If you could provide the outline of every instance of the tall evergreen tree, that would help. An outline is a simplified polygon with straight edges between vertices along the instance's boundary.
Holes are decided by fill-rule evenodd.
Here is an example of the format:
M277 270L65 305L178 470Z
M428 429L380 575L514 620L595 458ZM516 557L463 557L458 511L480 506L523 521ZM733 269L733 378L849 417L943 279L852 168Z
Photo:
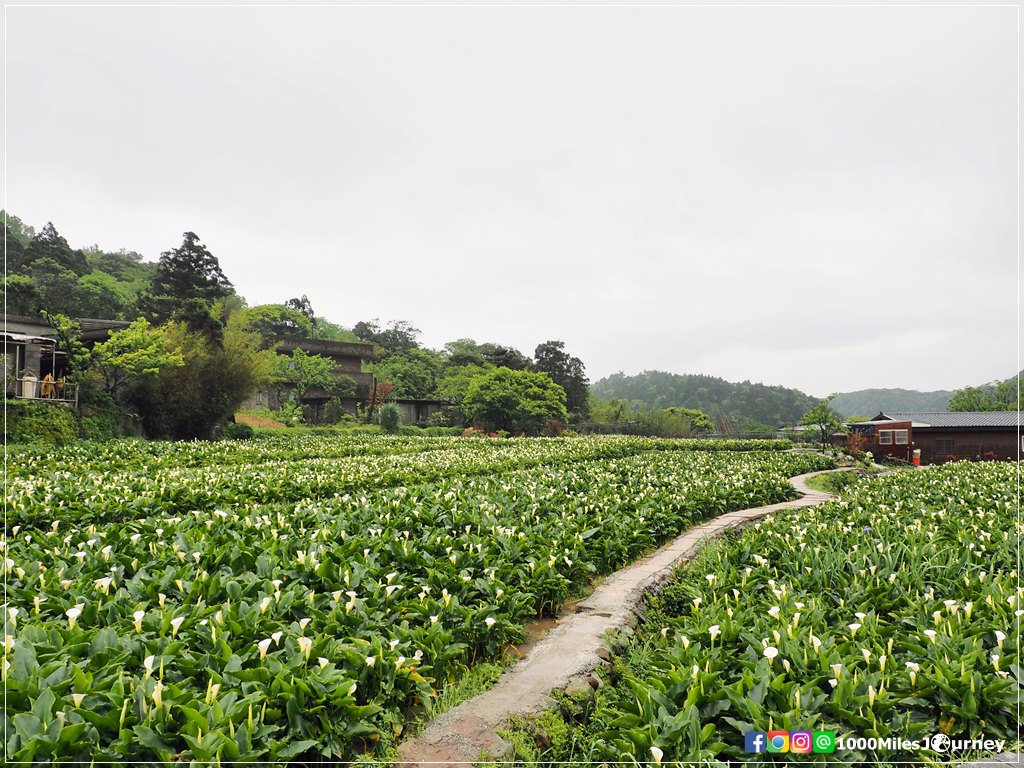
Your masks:
M25 250L24 257L26 266L30 266L35 262L44 259L50 259L58 264L63 269L71 271L77 276L82 276L89 271L88 263L82 250L72 250L64 237L59 234L52 223L48 222L38 234L34 237Z
M4 239L6 260L6 264L8 272L21 272L25 261L26 244L17 235L14 231L5 224L4 229Z
M548 374L551 379L565 390L568 410L573 415L584 418L589 417L589 383L582 360L570 355L564 351L564 341L548 341L537 346L534 355L534 370Z
M149 292L139 299L140 308L152 321L159 324L172 319L185 321L192 329L216 336L216 329L211 327L209 313L214 303L234 294L234 288L223 272L216 257L201 243L195 233L185 232L182 244L176 249L162 253Z

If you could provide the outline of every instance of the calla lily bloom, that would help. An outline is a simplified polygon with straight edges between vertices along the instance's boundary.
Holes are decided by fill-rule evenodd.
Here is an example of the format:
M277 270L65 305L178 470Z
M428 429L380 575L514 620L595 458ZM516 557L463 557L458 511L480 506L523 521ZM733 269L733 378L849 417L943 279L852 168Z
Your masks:
M65 612L68 619L69 628L74 628L76 624L77 620L80 616L85 606L80 604L66 610Z
M267 638L258 642L257 644L261 660L263 660L266 656L269 648L272 642L273 642L271 638Z

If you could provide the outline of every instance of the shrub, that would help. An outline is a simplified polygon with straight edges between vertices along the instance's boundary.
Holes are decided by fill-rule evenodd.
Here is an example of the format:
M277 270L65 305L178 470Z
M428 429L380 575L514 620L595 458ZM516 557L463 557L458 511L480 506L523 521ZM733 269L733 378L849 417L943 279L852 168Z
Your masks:
M109 412L104 410L80 416L78 423L78 432L80 437L87 440L102 442L109 441L121 435L118 420Z
M248 424L242 423L228 422L221 427L220 434L221 439L234 440L242 440L254 438L255 434L253 427Z
M72 410L66 403L53 403L37 402L13 399L6 401L7 414L5 442L18 443L42 443L60 445L72 442L77 439L77 427Z
M354 419L353 415L346 410L340 398L335 397L328 400L323 409L322 422L329 425L341 422L350 422Z
M387 403L381 407L379 414L379 425L387 432L397 432L402 422L401 412L397 405L393 403Z

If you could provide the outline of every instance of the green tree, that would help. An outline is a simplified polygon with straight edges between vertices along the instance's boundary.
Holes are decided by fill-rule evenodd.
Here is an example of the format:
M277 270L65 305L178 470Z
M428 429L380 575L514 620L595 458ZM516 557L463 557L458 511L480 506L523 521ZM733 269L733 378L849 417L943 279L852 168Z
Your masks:
M242 310L244 317L243 323L248 329L259 334L264 340L271 341L276 337L311 338L313 329L313 325L311 321L303 312L283 304L268 304L253 307Z
M456 367L470 365L482 365L485 361L481 346L475 340L468 338L463 338L445 343L443 354L445 358L445 367Z
M279 399L282 403L289 401L298 405L312 387L330 391L335 381L334 374L335 362L328 357L306 353L302 348L296 348L290 356L276 355L273 379Z
M138 411L147 435L154 438L181 439L206 439L212 436L219 426L229 421L242 402L254 392L257 386L270 378L274 353L261 349L259 337L243 328L237 320L229 319L220 340L212 340L203 332L191 330L185 322L173 322L165 326L169 350L180 353L184 361L184 366L164 368L156 375L133 382L126 390L126 399Z
M697 409L693 409L678 407L670 407L666 409L667 414L674 418L679 420L685 427L680 427L680 431L685 431L685 436L692 436L705 434L709 434L715 430L715 426L711 418L705 413Z
M285 302L285 306L301 313L306 317L309 322L311 330L317 325L317 319L309 298L304 294L299 298L293 298L289 299Z
M394 397L425 399L433 396L437 385L437 380L442 368L443 358L437 353L430 350L412 348L391 354L373 366L373 373L378 380L390 382L395 385Z
M351 342L359 342L360 340L356 334L351 330L330 321L322 317L315 317L313 324L312 338L320 340Z
M4 290L4 305L8 313L16 315L39 315L43 307L42 301L39 293L31 278L25 275L9 273L4 276L3 286Z
M81 317L111 319L127 319L131 311L134 299L127 284L120 282L113 276L100 271L93 271L81 277L77 282L77 310L75 314Z
M87 261L82 251L71 249L67 242L57 231L51 222L48 222L39 233L34 236L24 251L25 262L27 266L44 259L52 260L62 268L71 271L77 276L85 275L89 270Z
M0 215L3 219L4 223L9 235L15 239L21 246L27 247L31 241L36 235L35 229L31 226L26 224L18 217L9 213L5 210L0 210ZM10 249L11 244L9 239L6 246ZM10 258L10 254L8 250L8 259ZM10 268L10 261L7 266Z
M215 303L233 294L233 286L223 273L217 260L193 232L185 232L182 244L176 249L162 253L149 290L139 300L140 308L149 319L160 324L171 319L185 322L191 330L202 332L210 338L217 338L222 330L221 320L212 317L211 310Z
M462 405L462 409L470 421L489 430L505 430L517 434L537 435L557 433L568 420L569 415L566 406L565 391L545 373L497 368L472 380Z
M32 238L23 239L17 235L15 231L10 227L5 224L4 233L4 241L7 273L23 270L25 265L25 251Z
M360 321L353 327L353 331L359 340L375 344L381 347L384 351L385 356L418 348L418 337L421 331L413 326L407 321L391 321L385 330L380 327L378 317L368 321Z
M582 362L579 358L571 356L564 351L564 341L547 341L537 346L534 355L534 370L548 374L553 381L565 390L567 399L567 407L570 413L579 418L589 418L589 382Z
M800 425L817 427L820 433L821 449L825 450L832 435L841 430L843 425L840 416L830 406L831 401L838 395L834 393L820 401L803 415L800 421Z
M1021 377L1017 376L997 383L978 387L967 387L955 391L951 398L947 407L948 411L1012 411L1018 408L1021 385Z
M473 380L493 370L493 366L467 364L467 365L448 367L444 369L438 378L434 394L437 399L444 400L456 405L461 404Z
M111 333L107 341L95 345L88 356L87 366L94 369L102 376L105 391L116 401L123 387L127 384L145 377L156 375L167 368L184 366L185 360L180 350L171 349L171 342L165 329L152 327L146 319L140 318L124 329Z
M71 316L79 316L79 276L74 272L50 257L43 257L32 261L24 267L24 273L31 281L34 289L39 298L39 307L34 314L38 314L45 310L52 313L59 313Z
M488 342L481 345L479 349L487 363L496 367L505 367L515 370L529 370L532 365L531 359L514 348Z

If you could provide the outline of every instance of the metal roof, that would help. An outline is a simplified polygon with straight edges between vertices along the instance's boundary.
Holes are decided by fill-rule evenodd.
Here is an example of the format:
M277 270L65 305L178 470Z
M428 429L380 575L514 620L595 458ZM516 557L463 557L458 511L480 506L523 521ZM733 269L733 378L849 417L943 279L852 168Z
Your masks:
M56 339L40 336L19 333L4 331L0 331L0 335L12 341L19 342L31 343L48 344L52 345L56 344Z
M914 427L957 427L961 428L980 427L1019 427L1021 424L1020 411L998 411L976 412L962 411L964 412L885 412L878 415L874 421L912 421Z

